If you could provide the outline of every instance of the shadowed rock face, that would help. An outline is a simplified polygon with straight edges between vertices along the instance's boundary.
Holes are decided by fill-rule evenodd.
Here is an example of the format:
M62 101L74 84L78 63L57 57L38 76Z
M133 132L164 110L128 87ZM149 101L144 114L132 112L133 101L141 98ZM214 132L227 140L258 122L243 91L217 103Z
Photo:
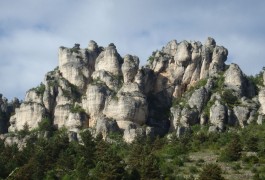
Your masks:
M10 102L8 102L8 100L0 94L0 134L3 134L8 132L8 127L10 126L9 121L10 116L14 113L16 107L17 109L20 105L19 99L15 98Z
M225 65L228 53L228 49L217 45L213 38L208 38L205 43L183 41L179 43L175 40L171 41L159 51L155 51L150 57L146 66L139 68L139 60L137 56L128 55L121 57L113 43L104 48L99 46L94 41L90 41L86 49L82 49L77 43L73 48L59 47L59 67L46 74L42 85L28 91L24 101L20 107L16 109L15 113L10 119L9 132L20 130L26 125L31 129L37 128L39 123L46 117L58 128L65 127L73 133L77 133L83 128L93 128L95 135L101 133L106 138L109 133L117 131L123 133L126 142L132 142L136 136L148 136L163 135L169 131L176 133L180 135L189 130L190 126L197 124L210 124L210 131L222 131L226 129L226 124L238 124L242 127L255 120L256 114L259 113L259 122L262 122L262 118L265 113L265 90L261 86L257 98L253 86L236 64ZM7 126L2 123L0 127Z

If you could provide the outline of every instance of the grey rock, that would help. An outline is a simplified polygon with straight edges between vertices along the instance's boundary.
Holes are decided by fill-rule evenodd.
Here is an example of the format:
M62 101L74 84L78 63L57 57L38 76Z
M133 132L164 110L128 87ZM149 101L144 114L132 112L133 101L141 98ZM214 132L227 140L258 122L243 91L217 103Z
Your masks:
M205 46L214 48L216 46L216 42L212 37L208 37L205 43Z
M139 66L139 58L135 56L127 55L124 58L124 63L122 65L121 69L123 74L123 78L125 83L129 82L133 82L134 79L136 74L137 74Z
M142 125L145 123L148 113L148 106L146 101L146 97L143 94L134 92L124 92L120 91L117 95L111 98L109 98L105 105L105 107L103 113L108 117L115 119L119 121L125 120L134 122L138 124Z
M199 120L198 116L199 114L199 112L195 109L188 108L184 108L181 112L180 124L183 126L188 127L193 125L198 124Z
M97 55L96 51L95 53L92 52L88 53L87 51L83 49L75 50L63 47L62 49L62 46L59 50L59 70L62 76L66 79L71 83L75 85L81 89L85 88L87 82L94 70L94 66Z
M102 116L97 119L96 128L96 134L99 135L97 134L102 134L102 135L104 139L111 133L118 133L120 130L116 121L112 119L107 118Z
M224 126L227 121L227 110L226 106L225 106L220 103L221 102L217 100L214 105L210 108L210 116L209 120L212 125L217 127L218 129L218 130L222 131L224 130Z
M265 113L265 88L262 88L259 92L258 96L258 100L260 104L260 108L259 112L264 115Z
M96 42L92 40L91 40L88 45L88 50L94 52L92 51L97 51L98 50L98 46Z
M249 118L250 114L250 110L246 107L239 106L235 106L233 109L235 115L238 121L240 126L243 127L245 127L246 123L247 125L247 121Z
M176 40L171 40L173 41L168 42L166 46L164 47L162 51L165 53L170 54L168 55L174 56L176 54L178 45Z
M189 133L190 132L190 128L189 127L179 126L178 127L176 132L176 136L179 137L183 136L185 133Z
M262 125L264 121L264 116L263 115L259 115L257 120L257 124Z
M123 60L122 59L118 53L116 49L116 47L111 45L111 46L106 47L103 52L101 52L99 56L97 58L95 64L95 69L96 71L103 70L109 72L114 75L116 76L120 76L121 74L121 65Z
M191 52L189 51L190 45L187 41L182 41L178 46L176 53L174 57L175 62L179 65L186 65L188 61L192 60L191 59Z
M241 97L245 95L244 88L245 90L245 79L243 73L239 67L239 66L235 64L231 64L227 70L226 71L224 75L225 79L224 81L224 85L229 89L230 89L234 90L235 94L236 92L238 96Z
M208 99L208 94L207 90L203 87L202 87L198 89L194 91L194 92L191 96L188 102L188 103L191 108L195 108L200 112L202 112L202 110Z
M215 133L219 131L219 128L216 126L210 126L208 130L209 133Z

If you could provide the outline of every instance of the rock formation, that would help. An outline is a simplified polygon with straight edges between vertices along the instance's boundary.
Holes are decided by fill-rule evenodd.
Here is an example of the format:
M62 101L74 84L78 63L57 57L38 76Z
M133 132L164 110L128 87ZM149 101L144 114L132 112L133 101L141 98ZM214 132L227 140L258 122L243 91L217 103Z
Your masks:
M10 102L7 101L9 100L1 95L3 94L0 94L0 134L6 133L8 132L8 128L10 124L9 123L9 119L12 114L14 114L15 108L18 108L20 105L19 99L15 98Z
M48 120L57 128L65 127L71 132L77 133L87 127L96 135L101 133L105 139L111 133L122 133L125 140L131 142L138 136L149 136L164 135L169 132L175 133L179 136L189 130L191 126L196 124L209 125L209 131L224 131L230 125L238 125L242 127L254 121L261 123L265 112L265 74L263 75L264 83L255 92L255 85L244 74L236 64L225 65L228 54L228 50L222 46L218 46L213 38L208 38L205 43L183 41L179 43L175 40L171 41L159 51L155 51L148 59L148 64L144 67L139 67L139 58L131 55L121 56L113 43L104 48L99 46L94 41L90 41L87 48L83 49L77 43L73 48L59 47L59 67L46 74L43 83L27 92L24 102L15 110L15 114L10 119L9 132L21 130L26 126L31 130L36 129L44 119ZM1 123L0 127L7 127ZM1 110L3 105L0 100Z

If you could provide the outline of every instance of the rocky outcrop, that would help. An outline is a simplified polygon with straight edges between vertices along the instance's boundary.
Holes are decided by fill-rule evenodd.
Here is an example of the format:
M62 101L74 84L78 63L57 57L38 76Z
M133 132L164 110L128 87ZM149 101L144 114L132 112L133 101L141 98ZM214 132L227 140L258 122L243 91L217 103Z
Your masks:
M196 109L201 113L205 104L207 103L209 97L208 97L209 95L207 94L209 94L207 90L203 87L200 88L194 91L191 96L188 102L188 103L191 108L195 108Z
M15 112L15 108L18 108L20 105L19 99L15 98L10 102L7 101L9 100L1 95L3 94L0 94L0 134L6 133L8 132L9 120L11 115Z
M137 137L164 135L169 131L175 133L179 136L191 131L190 127L196 124L209 125L209 131L224 131L230 125L239 125L243 127L252 122L262 123L265 112L265 91L263 87L256 88L236 64L225 65L228 54L228 50L222 46L218 46L213 38L207 38L205 43L190 41L178 42L174 40L169 42L165 47L152 53L148 60L148 65L139 68L139 58L131 55L121 56L113 43L104 48L98 46L96 42L90 41L86 49L82 49L78 43L73 48L59 47L59 67L47 74L39 87L29 90L25 96L25 100L10 119L10 126L8 130L11 132L22 129L26 126L30 130L37 128L39 123L44 119L49 120L55 128L67 128L72 140L78 139L79 130L89 128L95 135L102 134L106 140L110 133L117 132L122 133L125 141L131 142Z
M39 91L42 91L43 88L45 88L43 84L41 84L38 88L32 89L27 92L24 101L19 108L15 109L15 113L10 119L10 126L7 131L17 131L21 130L25 128L34 129L38 127L38 122L39 124L44 116L45 118L45 107L44 107L41 94L39 94Z
M123 76L124 80L123 78L124 83L133 82L134 78L137 73L139 66L139 58L135 56L127 55L124 58L124 63L122 64L122 68L121 68Z
M96 71L103 70L108 72L116 76L120 76L121 74L121 65L123 62L123 60L118 53L115 45L111 43L108 47L107 46L101 54L97 57L95 64L95 69Z
M265 84L265 70L262 74L263 82L263 86L259 87L260 89L258 96L259 104L260 102L260 107L259 112L264 115L265 115L265 86L264 88Z
M218 131L222 131L224 130L224 126L226 122L227 118L227 110L226 106L222 105L217 99L217 102L216 100L214 104L210 109L210 116L209 120L212 126L216 128Z

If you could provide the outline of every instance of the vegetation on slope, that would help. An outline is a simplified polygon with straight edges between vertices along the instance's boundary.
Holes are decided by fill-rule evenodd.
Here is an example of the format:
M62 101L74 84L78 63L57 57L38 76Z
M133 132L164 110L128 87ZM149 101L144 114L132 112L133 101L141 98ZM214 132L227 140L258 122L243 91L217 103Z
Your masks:
M81 135L83 143L81 144L74 141L69 142L67 131L63 130L56 131L51 128L44 128L45 131L51 131L48 137L41 137L37 138L38 133L34 132L24 131L24 136L27 137L27 146L20 151L16 145L9 146L5 146L3 141L0 141L0 178L19 179L205 179L206 175L210 179L265 179L265 146L264 142L265 136L265 125L259 125L253 124L242 130L235 129L228 132L211 134L206 131L206 127L202 128L198 126L193 126L193 132L177 139L173 134L170 138L142 139L138 139L131 144L126 144L118 134L112 134L108 137L112 139L111 143L104 141L101 136L93 138L89 131L84 131Z

